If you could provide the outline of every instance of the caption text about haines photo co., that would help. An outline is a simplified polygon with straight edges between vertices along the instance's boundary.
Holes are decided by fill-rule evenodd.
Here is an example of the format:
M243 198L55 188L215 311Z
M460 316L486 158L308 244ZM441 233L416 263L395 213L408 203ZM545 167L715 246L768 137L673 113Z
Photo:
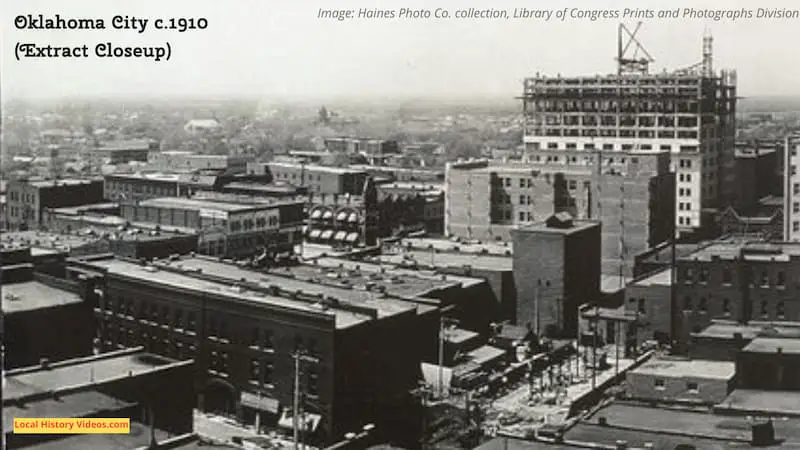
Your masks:
M53 42L46 42L35 40L33 32L41 30L72 30L82 33L81 36L90 37L90 32L96 30L117 30L137 34L156 31L179 33L205 31L209 26L209 20L202 17L192 17L146 18L124 15L119 15L108 18L82 18L64 17L60 15L29 14L16 16L14 20L14 27L19 30L31 31L31 40L15 42L15 58L19 61L32 59L53 58L73 59L90 58L139 58L157 61L168 61L172 55L172 46L168 40L161 45L129 45L106 41L86 43L78 45L64 45Z
M692 8L667 8L663 9L629 8L613 9L568 7L556 8L405 8L390 9L378 7L374 8L343 9L321 8L317 10L317 18L338 21L361 20L519 20L546 21L587 21L610 20L702 20L709 21L768 20L800 20L800 9L772 8L744 8L722 9Z

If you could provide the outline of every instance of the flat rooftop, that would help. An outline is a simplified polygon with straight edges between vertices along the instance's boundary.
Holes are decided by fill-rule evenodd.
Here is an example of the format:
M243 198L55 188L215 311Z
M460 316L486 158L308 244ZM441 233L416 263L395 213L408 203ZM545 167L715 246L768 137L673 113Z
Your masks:
M114 173L106 175L106 179L120 179L143 180L147 180L169 182L177 183L179 179L180 175L176 173L145 172L137 172L135 173Z
M646 442L654 443L656 449L673 449L680 443L693 444L698 449L715 449L748 448L751 437L751 421L745 416L731 416L689 411L658 408L615 402L601 409L566 433L566 439L612 444L619 439L628 441L629 447L640 446ZM795 419L773 420L776 438L783 441L770 448L797 448L800 443L800 420ZM598 417L605 417L608 425L602 426L597 424Z
M12 424L14 418L44 418L51 417L78 418L96 415L98 413L109 411L117 411L132 405L132 404L94 390L61 395L57 398L49 397L39 398L28 401L22 400L2 406L3 424Z
M366 171L343 167L336 167L311 164L302 164L299 162L274 162L264 163L270 167L279 167L296 169L300 169L302 168L310 172L316 172L336 174L366 174Z
M141 348L103 354L90 357L50 363L48 368L36 366L6 371L6 384L3 388L3 403L17 399L21 399L35 393L55 391L69 387L90 386L120 377L131 376L149 372L155 369L177 363L177 361L160 356L144 352Z
M376 309L378 319L417 310L416 304L392 299L383 298L377 293L352 289L338 288L322 284L317 284L272 274L258 272L239 267L233 264L202 257L186 256L174 261L159 261L154 264L173 269L169 270L159 269L154 270L136 263L117 258L91 261L88 264L121 277L132 277L143 282L157 283L173 287L205 293L212 293L252 304L334 316L336 329L344 329L370 321L372 318L367 314L333 307L323 308L309 301L299 300L236 288L243 281L253 283L264 289L274 285L286 291L293 292L301 291L310 295L322 295L355 305ZM200 272L224 279L219 281L213 281L189 275Z
M461 268L468 266L476 269L506 271L513 271L513 259L509 256L500 256L486 255L449 251L439 251L412 249L406 249L400 252L392 254L384 254L379 256L380 261L396 265L404 266L443 267L441 268L454 267Z
M104 202L103 203L87 204L78 206L70 207L54 208L50 209L51 213L70 215L79 215L94 211L101 210L106 210L120 207L118 203Z
M597 227L598 227L599 222L591 221L571 220L571 225L567 226L549 226L546 221L517 227L512 231L519 233L527 232L536 233L544 233L569 235Z
M99 182L103 181L99 179L59 179L57 180L49 179L47 180L31 180L27 183L30 185L39 188L48 188L58 186L72 186L85 185Z
M777 325L770 323L764 323L752 322L746 325L730 322L714 322L698 333L692 333L693 337L705 338L728 339L733 339L736 333L741 334L742 338L746 340L751 340L760 336L775 336L800 339L800 326L782 325Z
M3 284L2 289L2 309L4 314L11 314L28 311L78 304L82 302L80 296L72 292L53 287L38 281L27 281L22 283Z
M305 265L292 267L293 269L307 273L308 268L319 272L319 266L333 272L341 279L347 279L350 284L365 284L371 282L384 287L388 294L406 298L423 297L434 291L458 287L470 287L485 283L483 279L460 276L429 273L401 268L392 267L388 268L370 261L362 262L356 262L344 259L328 257L321 257L316 260L316 266ZM387 274L386 269L391 270Z
M794 416L800 416L800 392L792 391L772 391L740 389L735 389L718 407L725 411L763 415ZM795 422L800 422L800 420L795 420Z
M675 378L694 378L698 377L723 380L727 380L735 376L736 372L736 366L734 362L722 361L694 360L682 360L660 359L653 358L646 362L631 372L632 374L670 377Z
M82 236L74 234L65 234L36 231L31 230L29 231L24 231L4 232L0 237L0 243L5 244L21 244L33 247L48 248L78 247L96 242L98 239L90 236Z
M664 270L647 275L631 283L634 286L648 287L651 286L671 286L672 282L672 269L666 269Z
M713 257L725 260L732 260L739 257L743 254L744 259L755 261L786 261L793 257L800 257L800 242L757 242L752 238L731 238L711 243L686 256L681 257L681 261L711 261Z
M236 203L229 201L224 201L208 199L169 197L161 197L141 201L138 206L147 207L153 207L197 210L202 209L206 209L229 212L237 212L258 209L270 208L278 205L264 202L240 203Z
M800 355L800 338L780 337L757 337L741 350L744 352L749 353L774 354L780 352L785 354Z

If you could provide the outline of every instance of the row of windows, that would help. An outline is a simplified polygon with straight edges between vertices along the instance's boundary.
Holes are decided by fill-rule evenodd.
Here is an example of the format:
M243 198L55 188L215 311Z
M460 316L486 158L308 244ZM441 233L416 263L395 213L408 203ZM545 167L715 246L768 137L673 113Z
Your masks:
M106 337L106 346L110 349L116 347L126 348L140 346L145 347L146 351L178 359L197 358L197 347L192 343L183 342L179 339L162 339L143 330L109 324L108 329L109 333ZM274 362L269 358L251 358L249 375L251 383L263 386L273 384ZM209 353L208 364L208 369L218 375L228 376L230 372L230 356L228 352L219 350L213 350ZM316 395L318 376L317 367L306 364L303 368L304 377L307 381L308 392Z
M185 311L180 308L170 308L165 305L158 305L152 302L142 301L137 302L121 297L119 297L115 308L110 304L106 304L106 310L111 313L115 312L120 315L147 321L159 325L166 325L178 330L185 330L191 332L197 332L197 311ZM233 335L227 321L218 317L211 316L206 319L205 330L206 336L215 340L229 341ZM274 350L274 332L260 327L253 327L248 344L251 348L265 350ZM310 338L304 340L301 335L296 335L294 343L295 350L302 349L313 355L318 355L318 348L316 339Z
M35 203L36 199L35 194L27 193L23 193L22 197L24 203L29 203L27 204ZM20 192L16 191L10 191L8 194L9 201L20 201Z
M751 285L757 285L765 287L773 286L780 287L785 287L786 283L785 271L777 271L772 281L767 270L761 270L758 274L754 274ZM685 283L691 283L695 282L702 283L708 283L710 276L710 270L706 267L702 267L697 270L691 267L684 267L679 274L679 278ZM732 284L733 280L733 270L729 267L723 267L721 270L721 282L724 284Z
M709 312L709 303L708 298L704 297L700 298L697 304L695 304L691 296L685 296L683 308L686 311L692 311ZM770 313L770 302L766 300L762 300L759 304L759 308L753 311L754 317L757 313L763 318L769 317ZM774 313L776 318L783 319L786 317L785 301L777 301L774 305ZM730 316L732 312L731 309L731 302L729 298L722 298L721 311L723 315Z

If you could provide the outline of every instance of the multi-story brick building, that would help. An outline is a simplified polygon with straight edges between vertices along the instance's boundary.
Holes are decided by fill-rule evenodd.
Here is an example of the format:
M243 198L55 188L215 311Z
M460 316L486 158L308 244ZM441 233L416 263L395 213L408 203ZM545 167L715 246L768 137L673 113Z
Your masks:
M693 253L677 260L677 276L672 333L680 342L687 343L689 333L699 331L707 326L715 319L731 320L742 323L754 321L765 321L778 323L800 321L800 269L800 243L788 243L750 242L742 238L715 241Z
M800 136L794 136L786 138L784 150L785 157L784 194L784 239L788 241L800 241Z
M550 217L546 222L522 227L511 232L514 238L514 272L526 274L515 278L517 289L517 323L531 326L538 335L577 337L579 305L596 302L600 291L600 255L601 225L596 222L574 222L568 214L562 213Z
M401 231L407 232L424 231L431 235L442 234L444 226L444 193L442 184L424 183L410 183L396 182L377 185L380 214L381 236L389 236Z
M195 359L197 369L194 378L199 394L198 405L201 409L224 411L252 423L258 413L261 426L276 429L291 425L295 398L295 376L300 379L301 409L315 426L302 431L302 440L328 444L345 433L369 423L402 434L408 431L397 423L398 414L404 414L409 390L417 384L422 347L415 344L422 336L434 346L438 320L430 314L435 308L424 308L413 303L384 297L381 293L324 287L314 292L283 288L281 278L198 256L143 265L136 261L106 258L74 262L70 268L71 276L80 276L87 282L86 299L95 310L98 338L104 350L143 345L149 351L169 357ZM400 335L413 336L412 346ZM299 364L294 357L300 352L304 355Z
M543 220L554 213L568 212L576 218L602 221L603 274L630 276L634 267L633 259L636 254L670 239L673 230L674 176L669 170L669 152L654 153L620 152L610 155L563 151L556 154L530 154L531 159L494 165L484 160L448 164L446 172L445 205L445 232L449 235L481 240L507 240L512 227Z
M706 209L728 206L732 201L736 187L734 153L736 92L736 71L713 72L711 37L703 40L703 63L694 69L654 74L648 73L648 63L628 65L620 54L618 74L592 76L552 77L538 75L525 79L523 91L524 138L525 150L551 158L572 158L563 151L573 150L589 156L602 149L605 157L625 157L624 153L633 150L649 152L669 151L672 155L672 169L677 175L675 214L676 226L681 231L691 231L706 226Z
M91 179L57 179L53 180L8 180L6 199L7 203L7 225L9 229L16 230L39 229L42 225L44 209L75 206L90 203L98 203L103 201L103 181Z
M147 222L172 227L180 227L192 230L199 235L198 250L202 253L227 257L249 257L264 252L271 254L282 254L293 253L294 245L301 241L305 202L301 200L283 200L277 201L225 194L203 193L191 198L164 197L145 200L132 204L121 204L121 216L131 222Z

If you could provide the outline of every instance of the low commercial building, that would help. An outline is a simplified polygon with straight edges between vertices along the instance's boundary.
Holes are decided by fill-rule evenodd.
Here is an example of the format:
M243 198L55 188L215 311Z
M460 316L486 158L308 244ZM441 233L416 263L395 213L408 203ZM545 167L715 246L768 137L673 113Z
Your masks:
M291 277L246 270L238 266L203 257L187 257L147 264L115 257L72 262L70 276L86 278L94 287L85 291L99 324L98 331L103 350L143 345L149 351L176 359L194 358L198 369L192 378L199 394L199 408L236 415L241 419L274 430L291 430L295 392L294 377L300 379L301 407L311 424L303 429L303 441L329 443L352 430L371 422L401 436L409 432L395 422L397 417L415 404L407 394L417 383L422 349L397 335L413 336L412 341L423 336L434 346L436 325L435 308L424 308L410 302L383 297L379 292L321 286L312 293L290 285Z
M56 361L91 355L93 350L93 341L95 325L91 307L81 299L79 284L40 274L33 274L33 265L5 266L2 271L2 301L3 343L5 347L4 370L38 364L42 359Z
M714 321L702 330L691 334L691 339L689 347L689 356L694 359L718 360L735 362L741 351L755 339L761 337L780 337L790 339L800 339L800 323L778 325L774 322L754 321L744 324L732 321Z
M43 213L43 228L49 231L68 234L75 230L79 230L85 227L86 224L99 217L114 216L119 216L119 207L118 203L105 202L94 204L87 204L73 207L55 208L46 208Z
M230 155L196 154L198 153L187 151L161 151L159 152L151 152L146 160L148 164L148 169L156 171L169 172L187 172L191 173L201 171L214 171L219 173L230 174L243 173L246 171L247 159L243 157Z
M736 364L732 362L720 361L686 360L659 358L654 358L626 373L626 394L630 398L652 402L698 404L714 405L723 401L736 386Z
M736 363L737 370L741 380L740 388L746 389L791 391L800 392L800 338L760 336L755 338L739 352Z
M638 342L643 342L647 340L654 340L667 345L671 338L672 314L672 269L667 269L644 275L634 280L625 287L625 310L628 314L636 316L638 327L637 332Z
M154 444L161 444L176 436L192 434L194 397L193 386L185 381L193 376L194 365L192 361L181 362L144 352L140 347L88 357L58 362L44 361L37 365L4 372L2 404L6 448L65 449L98 448L165 448ZM15 418L126 418L130 419L130 433L117 435L87 435L79 436L61 435L13 434L11 425Z
M192 230L199 235L198 250L205 254L230 258L246 258L265 253L272 255L291 254L296 244L302 241L302 231L305 201L301 200L287 200L277 201L210 193L188 198L164 197L144 200L134 204L122 204L121 209L122 217L128 221L158 224L164 227L179 227Z
M115 141L105 142L98 146L88 149L88 153L89 161L92 166L113 165L124 164L132 162L147 162L149 153L153 151L157 151L159 147L159 143L155 141L139 140L127 140L125 141Z

